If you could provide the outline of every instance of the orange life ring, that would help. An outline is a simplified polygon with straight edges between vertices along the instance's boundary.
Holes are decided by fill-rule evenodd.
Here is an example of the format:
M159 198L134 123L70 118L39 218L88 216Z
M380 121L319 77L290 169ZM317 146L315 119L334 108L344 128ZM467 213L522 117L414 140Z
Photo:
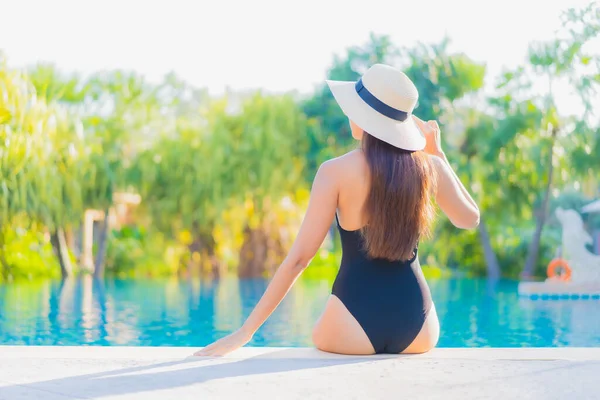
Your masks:
M550 279L556 277L560 280L564 281L568 281L571 279L571 275L572 271L567 261L561 258L556 258L549 263L547 270L547 274ZM558 271L561 268L563 272L559 276Z

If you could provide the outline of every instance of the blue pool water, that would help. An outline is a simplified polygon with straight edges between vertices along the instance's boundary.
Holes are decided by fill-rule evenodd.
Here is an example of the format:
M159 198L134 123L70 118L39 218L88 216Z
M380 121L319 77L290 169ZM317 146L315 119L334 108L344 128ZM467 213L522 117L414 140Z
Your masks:
M0 286L0 344L27 345L96 345L203 346L240 326L266 288L267 282L261 279L249 280L227 279L208 281L161 280L157 281L112 281L96 282L89 280L18 283ZM441 324L440 347L600 346L600 300L531 300L518 297L516 282L503 281L492 284L484 280L452 279L429 281ZM311 328L319 316L330 290L330 283L325 281L300 280L270 319L257 333L250 345L259 346L310 346Z

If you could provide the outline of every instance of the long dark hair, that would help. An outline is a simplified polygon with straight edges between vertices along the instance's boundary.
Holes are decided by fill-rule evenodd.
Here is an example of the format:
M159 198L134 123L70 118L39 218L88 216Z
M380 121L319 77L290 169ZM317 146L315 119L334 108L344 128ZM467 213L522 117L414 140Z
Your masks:
M431 223L435 215L434 207L431 201L431 194L435 179L434 171L429 158L424 152L419 151L413 152L399 149L364 132L362 146L370 171L370 191L363 212L368 222L361 231L367 252L370 257L391 260L407 260L413 257L415 248L420 238L429 236Z

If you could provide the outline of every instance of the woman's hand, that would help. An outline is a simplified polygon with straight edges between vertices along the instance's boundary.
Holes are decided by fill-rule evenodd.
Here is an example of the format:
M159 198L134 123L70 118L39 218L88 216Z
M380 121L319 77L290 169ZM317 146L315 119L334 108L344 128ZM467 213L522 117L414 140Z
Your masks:
M431 120L426 122L417 117L413 115L413 118L418 127L424 135L426 139L426 145L423 151L431 155L441 156L443 152L441 145L441 140L440 129L437 122L435 120Z
M245 345L252 339L252 335L249 334L240 329L218 340L195 353L194 356L223 356Z

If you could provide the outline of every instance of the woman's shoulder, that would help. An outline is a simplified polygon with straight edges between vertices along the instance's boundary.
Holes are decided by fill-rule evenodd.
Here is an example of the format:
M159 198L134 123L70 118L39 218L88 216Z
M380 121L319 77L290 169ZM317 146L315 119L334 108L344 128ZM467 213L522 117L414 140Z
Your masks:
M363 152L358 149L357 150L353 150L340 156L330 159L322 163L321 167L326 168L332 170L346 170L347 168L360 167L365 165L365 160Z
M346 177L352 177L356 178L357 175L365 172L368 167L365 160L364 155L361 150L354 150L345 154L328 160L322 163L319 169L319 174L328 176L335 179L337 181L344 181Z

